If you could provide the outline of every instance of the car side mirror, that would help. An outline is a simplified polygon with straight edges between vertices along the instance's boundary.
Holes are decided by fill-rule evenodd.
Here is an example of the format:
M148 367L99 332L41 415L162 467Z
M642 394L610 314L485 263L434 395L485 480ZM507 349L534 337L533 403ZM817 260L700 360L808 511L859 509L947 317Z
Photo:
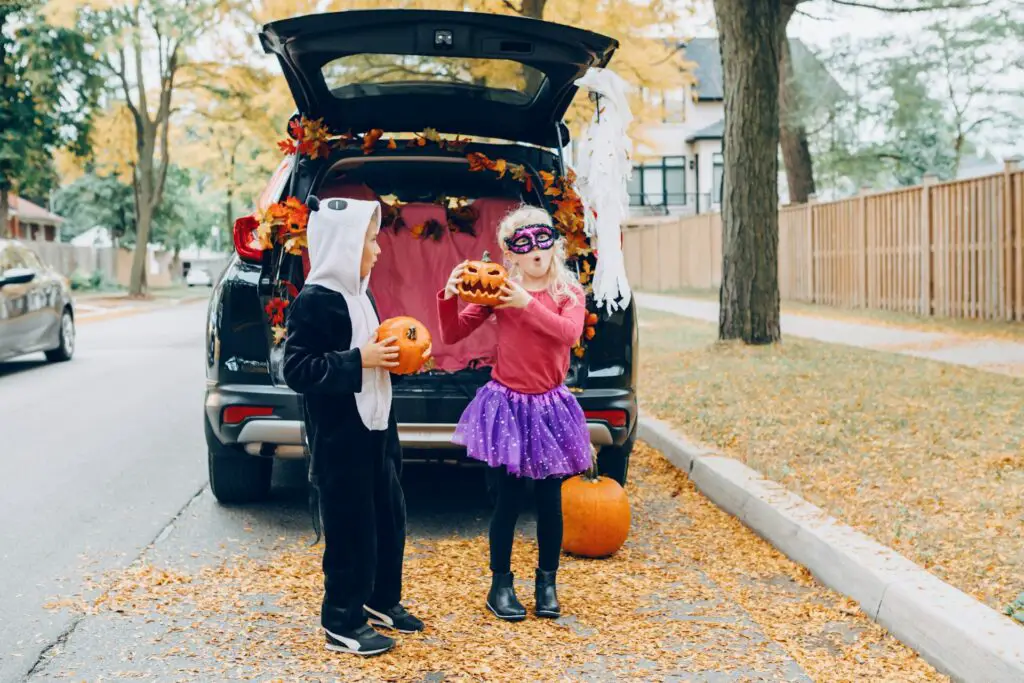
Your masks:
M30 282L36 277L36 272L30 268L19 268L10 268L0 276L0 288L8 285L21 284L25 284Z

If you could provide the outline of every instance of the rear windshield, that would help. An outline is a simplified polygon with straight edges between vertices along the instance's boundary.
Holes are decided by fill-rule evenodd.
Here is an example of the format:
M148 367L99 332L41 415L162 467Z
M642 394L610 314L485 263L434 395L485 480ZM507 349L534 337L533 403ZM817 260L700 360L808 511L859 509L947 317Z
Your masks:
M396 86L453 85L473 86L485 91L492 91L491 97L515 104L525 104L531 101L545 79L543 72L513 60L385 54L358 54L343 57L327 63L322 69L326 84L336 97L344 98L369 94L369 87L378 86L382 89Z

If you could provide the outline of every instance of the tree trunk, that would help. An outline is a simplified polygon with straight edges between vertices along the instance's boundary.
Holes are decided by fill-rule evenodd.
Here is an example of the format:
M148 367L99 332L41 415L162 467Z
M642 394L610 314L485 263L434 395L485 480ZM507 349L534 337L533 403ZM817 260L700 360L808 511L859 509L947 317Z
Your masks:
M778 228L779 62L780 0L714 0L721 46L725 92L724 169L724 195L722 205L723 243L723 263L720 305L719 337L723 340L740 339L749 344L766 344L780 340L778 276Z
M806 203L811 195L816 193L813 169L813 164L806 131L802 118L804 105L801 85L796 79L790 48L786 32L789 21L795 11L797 0L782 0L780 21L779 82L780 141L788 188L789 202L801 204Z
M547 0L522 0L520 15L525 17L542 20ZM534 69L525 68L525 78L526 92L530 93L534 92L539 85L541 80L545 76Z
M521 16L537 19L543 19L543 13L547 0L523 0L522 4L522 8L520 12Z
M147 274L148 246L153 216L160 199L155 196L157 191L157 171L154 162L158 126L145 119L142 124L142 133L137 143L139 151L134 174L136 221L135 227L136 237L129 288L129 296L136 297L144 296L148 290Z
M11 231L9 203L9 190L5 187L0 187L0 236L12 237Z

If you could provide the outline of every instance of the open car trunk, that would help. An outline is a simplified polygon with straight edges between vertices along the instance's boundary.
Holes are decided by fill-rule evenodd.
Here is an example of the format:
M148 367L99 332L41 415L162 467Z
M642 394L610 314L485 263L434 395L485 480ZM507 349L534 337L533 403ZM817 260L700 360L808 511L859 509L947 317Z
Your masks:
M259 36L265 52L277 56L300 114L312 119L321 119L334 133L361 132L375 128L390 132L419 132L429 127L443 133L495 138L552 147L567 143L568 131L561 120L577 89L575 83L589 68L606 66L618 45L614 39L574 27L519 17L471 12L403 9L346 11L305 16L273 22L264 26Z

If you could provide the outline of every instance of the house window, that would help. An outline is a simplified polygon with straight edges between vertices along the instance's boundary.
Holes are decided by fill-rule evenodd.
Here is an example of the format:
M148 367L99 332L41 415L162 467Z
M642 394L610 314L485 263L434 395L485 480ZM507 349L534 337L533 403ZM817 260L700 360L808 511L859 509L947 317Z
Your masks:
M713 177L712 200L713 203L721 204L722 200L722 196L724 179L724 165L723 156L720 152L713 154Z
M685 107L684 103L685 89L681 88L673 90L665 91L663 95L662 121L666 123L680 123L685 122Z
M633 178L629 181L630 205L635 206L680 206L687 205L685 157L665 157L660 160L633 167Z

